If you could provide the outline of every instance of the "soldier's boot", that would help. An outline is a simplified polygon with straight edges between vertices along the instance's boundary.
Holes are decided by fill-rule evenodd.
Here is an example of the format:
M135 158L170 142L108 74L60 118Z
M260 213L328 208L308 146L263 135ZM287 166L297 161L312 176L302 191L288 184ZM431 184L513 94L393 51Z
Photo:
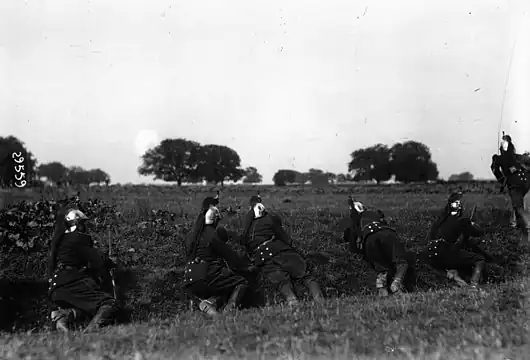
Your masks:
M470 285L475 288L478 287L482 272L484 266L484 262L482 261L476 263L474 268L472 276L470 280Z
M396 270L396 275L395 273L394 279L390 287L390 291L395 294L397 293L401 293L404 291L403 280L406 274L408 268L408 264L406 263L402 263L404 264L398 264Z
M216 308L216 303L217 303L216 299L212 297L212 298L207 299L203 300L199 303L199 310L209 316L214 317L218 315L219 314Z
M73 323L77 317L77 312L73 309L59 309L51 312L51 317L52 323L54 323L57 330L68 334Z
M514 208L511 213L510 222L510 227L515 228L519 227L518 226L517 219L517 212Z
M85 329L85 332L91 332L99 330L100 328L110 324L114 319L115 314L117 310L114 303L108 303L100 306L92 319Z
M468 286L467 282L465 281L459 276L458 271L453 269L454 270L448 270L447 273L447 278L451 280L454 280L457 284L459 286L463 287Z
M280 287L279 292L280 290L280 292L287 302L289 306L296 306L300 305L298 299L293 290L292 284L289 282Z
M324 301L324 297L320 287L318 283L313 279L305 279L304 283L307 288L309 292L309 293L315 302L321 303Z
M228 311L232 311L237 308L240 304L243 297L248 289L249 286L246 284L243 284L236 286L228 300L228 301L223 311L228 312Z
M378 292L378 296L385 297L389 295L387 288L387 274L386 272L382 272L377 274L376 281L376 288Z

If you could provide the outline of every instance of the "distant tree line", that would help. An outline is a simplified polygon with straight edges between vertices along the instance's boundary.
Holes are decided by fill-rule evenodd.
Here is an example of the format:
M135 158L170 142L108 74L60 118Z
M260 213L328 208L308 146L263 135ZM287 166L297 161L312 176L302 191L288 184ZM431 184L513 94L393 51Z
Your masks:
M15 178L23 179L26 183L25 187L40 186L44 185L42 179L55 186L78 185L88 185L92 183L110 183L110 176L104 171L98 168L94 169L86 170L78 166L67 167L59 162L56 161L39 165L35 156L32 152L28 150L23 142L14 136L9 136L5 137L0 137L0 187L13 187L22 185L22 180L18 181ZM13 153L17 153L21 155L20 157L13 157Z
M394 176L395 181L407 183L414 182L424 182L437 180L439 172L436 163L432 160L430 150L426 145L416 141L409 141L395 144L391 147L381 143L353 151L350 155L351 159L347 165L347 174L336 174L319 169L312 168L305 172L288 169L280 169L273 176L274 185L281 186L294 183L303 184L309 182L314 185L320 186L335 182L339 183L353 181L374 181L378 183L389 180ZM223 145L209 144L205 145L183 138L163 139L157 146L146 151L142 156L142 162L137 170L139 174L168 182L175 182L180 186L184 183L211 183L224 185L228 181L256 184L262 182L262 176L255 167L242 168L240 156L235 150ZM14 187L16 163L12 157L12 152L21 152L24 156L24 173L28 186L40 185L41 178L57 186L68 185L110 184L110 176L101 169L86 170L78 166L67 167L56 161L38 165L35 157L20 140L13 136L0 137L0 187ZM451 175L448 181L473 181L473 175L467 171L462 173ZM521 162L530 165L530 153L520 155Z
M320 185L333 181L337 182L354 181L374 181L379 182L390 180L394 174L396 182L425 182L437 179L439 173L436 164L432 161L430 149L422 143L414 141L409 141L402 143L397 143L391 147L380 143L372 146L353 151L350 155L351 159L347 166L348 174L334 175L330 173L325 173L319 170L311 169L308 173L302 174L292 170L278 170L273 178L274 183L279 186L291 183L304 183L308 180L315 184L314 179Z

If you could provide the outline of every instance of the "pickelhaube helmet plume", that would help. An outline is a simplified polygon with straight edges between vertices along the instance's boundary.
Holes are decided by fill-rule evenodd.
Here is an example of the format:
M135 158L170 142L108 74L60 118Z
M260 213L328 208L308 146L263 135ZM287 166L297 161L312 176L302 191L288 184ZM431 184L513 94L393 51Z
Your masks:
M262 203L262 198L261 198L259 190L258 190L256 195L253 195L250 199L250 205L253 206L258 203Z
M350 210L354 210L359 213L361 213L367 210L365 206L361 202L357 201L355 201L351 195L348 195L348 202Z
M218 190L216 194L214 197L209 196L204 199L202 203L202 211L207 210L211 207L209 206L216 206L219 204L219 200L220 194Z

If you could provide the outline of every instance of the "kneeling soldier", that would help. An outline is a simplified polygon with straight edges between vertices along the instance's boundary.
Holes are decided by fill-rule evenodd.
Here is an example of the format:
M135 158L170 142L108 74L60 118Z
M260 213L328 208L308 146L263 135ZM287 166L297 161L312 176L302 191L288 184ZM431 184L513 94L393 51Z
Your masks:
M93 331L114 321L117 310L116 300L108 293L104 291L94 277L104 278L109 270L115 267L115 263L103 253L94 248L91 236L85 233L87 217L83 212L74 208L66 208L59 211L54 234L52 238L48 275L49 287L48 296L52 303L60 309L52 311L52 321L60 331L68 332L73 322L89 315L93 318L84 331Z
M203 202L202 209L196 220L194 228L188 239L186 248L187 254L187 262L184 277L184 285L186 290L198 298L203 299L199 305L199 309L209 315L214 316L218 314L217 307L219 299L228 297L228 301L223 311L230 311L240 306L243 297L249 286L247 279L231 270L225 261L234 268L240 268L239 256L230 246L220 239L216 229L222 216L217 206L219 202L217 197L207 197Z
M479 283L483 269L486 260L494 261L493 257L479 247L479 241L471 241L470 237L480 237L484 235L485 231L479 228L473 223L469 217L463 217L463 207L461 201L462 195L461 191L450 195L446 205L437 221L432 225L429 236L429 242L426 249L421 252L423 260L437 270L442 270L447 272L447 277L461 286L468 286L467 282L460 277L459 269L473 268L473 272L470 281L472 287L477 287ZM462 236L461 240L458 239Z

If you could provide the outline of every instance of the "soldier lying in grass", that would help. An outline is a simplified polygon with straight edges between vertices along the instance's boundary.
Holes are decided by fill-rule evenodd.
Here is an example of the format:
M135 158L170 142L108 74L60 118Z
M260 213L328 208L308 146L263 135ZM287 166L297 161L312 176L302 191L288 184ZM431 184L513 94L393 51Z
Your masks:
M284 297L290 306L295 306L299 304L298 299L293 288L293 281L298 281L306 286L313 299L319 302L324 299L319 285L308 271L306 262L302 257L292 246L292 240L282 227L281 219L276 215L268 213L261 201L260 195L250 197L250 209L247 215L243 232L239 242L245 246L250 258L254 260L254 265L260 269L263 277L271 283Z
M493 257L479 247L480 240L471 241L471 237L482 237L486 232L478 227L469 217L463 217L462 193L458 192L450 195L444 208L441 213L439 218L432 225L429 235L429 242L426 248L419 253L422 260L435 269L445 271L449 279L454 280L459 286L468 286L467 282L462 279L459 272L473 267L473 272L470 281L471 287L477 287L479 283L483 269L486 260L491 261L496 261Z
M199 309L209 315L214 316L218 314L218 299L229 297L223 311L230 311L240 306L245 293L250 286L247 279L231 270L227 263L233 268L240 268L238 253L218 237L217 227L221 218L220 212L217 206L219 202L218 197L207 197L203 202L201 211L196 220L194 228L188 239L186 246L187 260L184 277L184 286L187 291L198 298L203 299L199 305Z
M404 245L395 230L388 225L381 211L368 210L362 203L353 201L350 196L348 200L350 216L350 222L344 233L345 239L350 243L350 251L360 254L372 267L377 273L376 288L380 296L387 296L391 293L411 292L415 290L416 277L415 272L415 254L406 250Z

